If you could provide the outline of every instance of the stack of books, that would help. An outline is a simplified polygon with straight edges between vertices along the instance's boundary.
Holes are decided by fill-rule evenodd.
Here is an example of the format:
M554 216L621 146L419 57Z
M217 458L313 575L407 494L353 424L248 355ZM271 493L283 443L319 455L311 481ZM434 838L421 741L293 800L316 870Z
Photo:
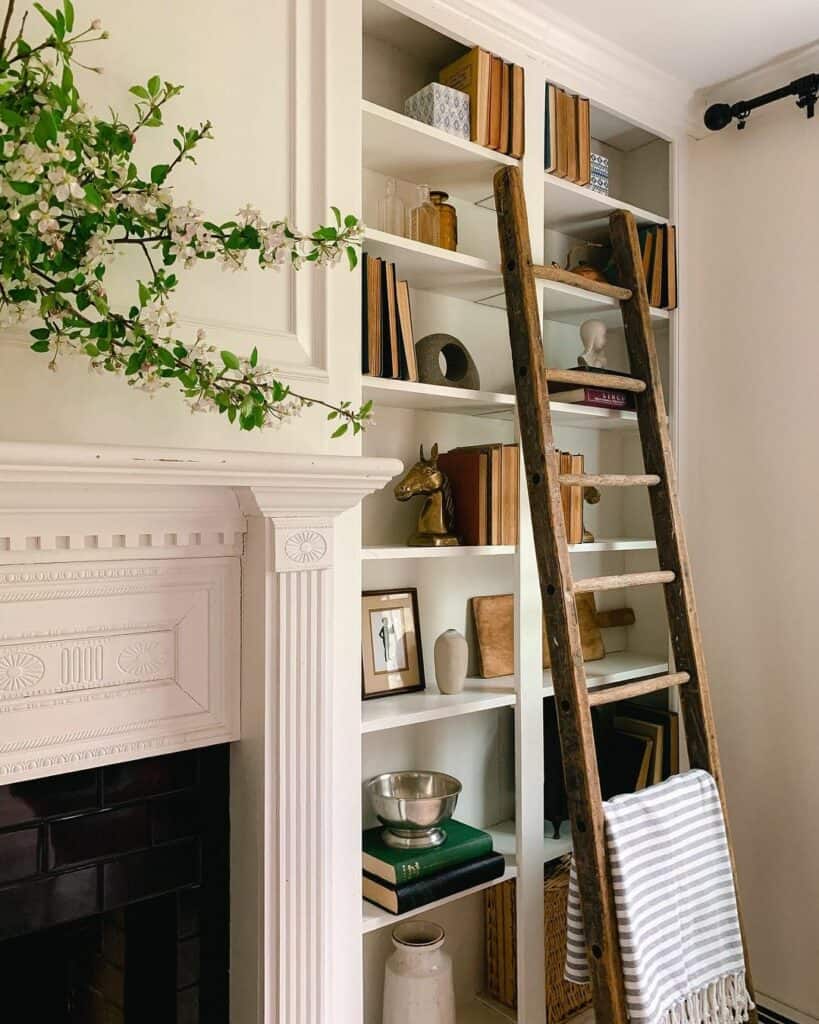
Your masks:
M455 532L463 545L513 545L518 543L519 473L519 447L515 444L489 444L456 448L439 456L438 465L448 478L454 503Z
M544 166L546 172L565 179L582 186L588 186L591 181L591 136L589 99L571 95L551 84L547 83Z
M500 58L477 46L439 72L439 83L467 94L470 99L470 141L516 158L522 158L525 149L524 126L524 71L522 67L505 62Z
M561 485L561 497L566 535L568 544L582 544L584 531L583 520L583 487L579 485ZM584 473L584 455L558 451L558 462L560 475L571 474L575 475Z
M373 376L411 381L419 380L413 333L408 281L397 279L396 264L364 253L362 259L362 373Z
M418 909L428 904L501 877L506 869L502 854L493 852L491 835L453 819L443 826L447 837L443 844L435 848L420 850L399 850L387 845L382 838L382 829L378 827L363 832L363 898L394 914L401 914Z
M676 253L676 228L670 225L641 228L638 233L640 241L644 273L645 273L650 306L660 308L673 309L677 306Z

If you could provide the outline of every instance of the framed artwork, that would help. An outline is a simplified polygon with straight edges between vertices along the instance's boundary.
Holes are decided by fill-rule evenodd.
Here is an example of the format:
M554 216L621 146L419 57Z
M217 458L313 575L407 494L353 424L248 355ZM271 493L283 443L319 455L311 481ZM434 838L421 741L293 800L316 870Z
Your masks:
M392 590L365 591L362 595L362 700L423 690L425 686L420 634L417 593L415 587Z

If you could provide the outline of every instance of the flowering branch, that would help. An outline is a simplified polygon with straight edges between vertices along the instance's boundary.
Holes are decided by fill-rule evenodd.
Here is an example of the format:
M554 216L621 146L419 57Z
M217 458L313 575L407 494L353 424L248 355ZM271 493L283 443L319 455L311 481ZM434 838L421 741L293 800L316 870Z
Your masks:
M212 134L209 120L194 128L176 127L173 158L141 175L132 157L138 132L163 125L164 108L182 89L153 75L145 84L132 86L136 117L131 126L112 113L108 121L89 115L74 80L75 46L108 38L97 19L73 36L75 15L71 0L55 11L33 4L51 30L45 41L32 48L23 37L24 20L17 37L7 43L14 5L10 0L0 35L0 323L9 324L39 316L43 324L31 331L34 351L48 354L51 370L65 352L85 354L93 371L116 373L147 392L176 386L194 410L216 410L246 430L271 426L314 404L327 410L327 419L338 421L332 436L359 431L370 421L371 403L354 410L349 402L332 403L293 391L271 368L261 365L255 347L248 358L210 346L202 329L191 339L183 339L169 301L178 285L178 267L190 268L200 261L216 260L227 270L244 270L250 254L260 269L301 268L305 263L331 267L345 258L354 270L364 230L358 218L333 208L333 222L304 235L285 220L267 220L254 208L246 205L230 222L214 223L189 203L177 203L167 179L182 162L195 162L194 150ZM107 272L120 246L137 246L146 259L147 279L137 281L135 301L127 311L112 307L105 285Z

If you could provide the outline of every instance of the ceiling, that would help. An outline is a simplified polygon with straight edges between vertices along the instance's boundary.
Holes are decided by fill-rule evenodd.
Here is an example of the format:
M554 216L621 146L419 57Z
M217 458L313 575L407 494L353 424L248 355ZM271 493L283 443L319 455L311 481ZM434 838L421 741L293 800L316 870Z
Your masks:
M531 8L548 14L550 10L560 15L562 20L575 22L697 88L715 84L755 68L790 50L802 47L819 39L819 3L815 0L790 0L777 4L767 0L658 0L538 0L527 0Z

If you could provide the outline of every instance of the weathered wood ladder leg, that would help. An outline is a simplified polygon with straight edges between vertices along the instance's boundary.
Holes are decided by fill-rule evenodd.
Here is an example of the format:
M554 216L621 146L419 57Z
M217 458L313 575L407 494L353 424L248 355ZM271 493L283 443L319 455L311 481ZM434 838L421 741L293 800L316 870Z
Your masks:
M646 390L635 395L645 472L659 476L660 484L649 489L650 501L660 569L672 572L675 578L664 588L675 668L689 676L689 682L679 689L690 765L710 772L717 785L728 829L723 780L690 566L679 504L675 469L638 237L633 214L619 209L610 216L610 234L621 285L631 290L631 297L621 304L631 372L645 382ZM742 929L748 991L754 997L744 925ZM736 889L734 854L729 832L729 847ZM758 1014L753 1010L750 1018L755 1022Z
M626 1020L625 999L612 892L607 869L600 787L573 587L573 582L561 506L559 474L549 410L539 312L533 273L523 191L518 168L499 170L494 181L520 430L542 599L551 646L551 664L578 881L582 896L584 921L598 1024L623 1024Z
M634 392L646 471L637 476L559 476L547 392L547 379L585 381L576 371L546 371L534 276L548 276L532 264L524 196L518 168L504 168L495 176L495 194L521 437L542 598L550 638L552 671L578 882L580 888L597 1024L620 1024L627 1019L625 996L611 882L607 863L601 798L590 706L679 685L691 766L705 769L714 777L724 806L723 784L688 559L678 504L675 473L636 226L632 214L618 210L611 215L611 237L621 285L609 292L620 300L633 378L608 379L612 384ZM652 584L664 585L676 671L664 676L617 685L588 694L574 595L580 592ZM560 485L648 486L660 566L659 571L573 581L560 498ZM753 996L749 968L748 987Z

